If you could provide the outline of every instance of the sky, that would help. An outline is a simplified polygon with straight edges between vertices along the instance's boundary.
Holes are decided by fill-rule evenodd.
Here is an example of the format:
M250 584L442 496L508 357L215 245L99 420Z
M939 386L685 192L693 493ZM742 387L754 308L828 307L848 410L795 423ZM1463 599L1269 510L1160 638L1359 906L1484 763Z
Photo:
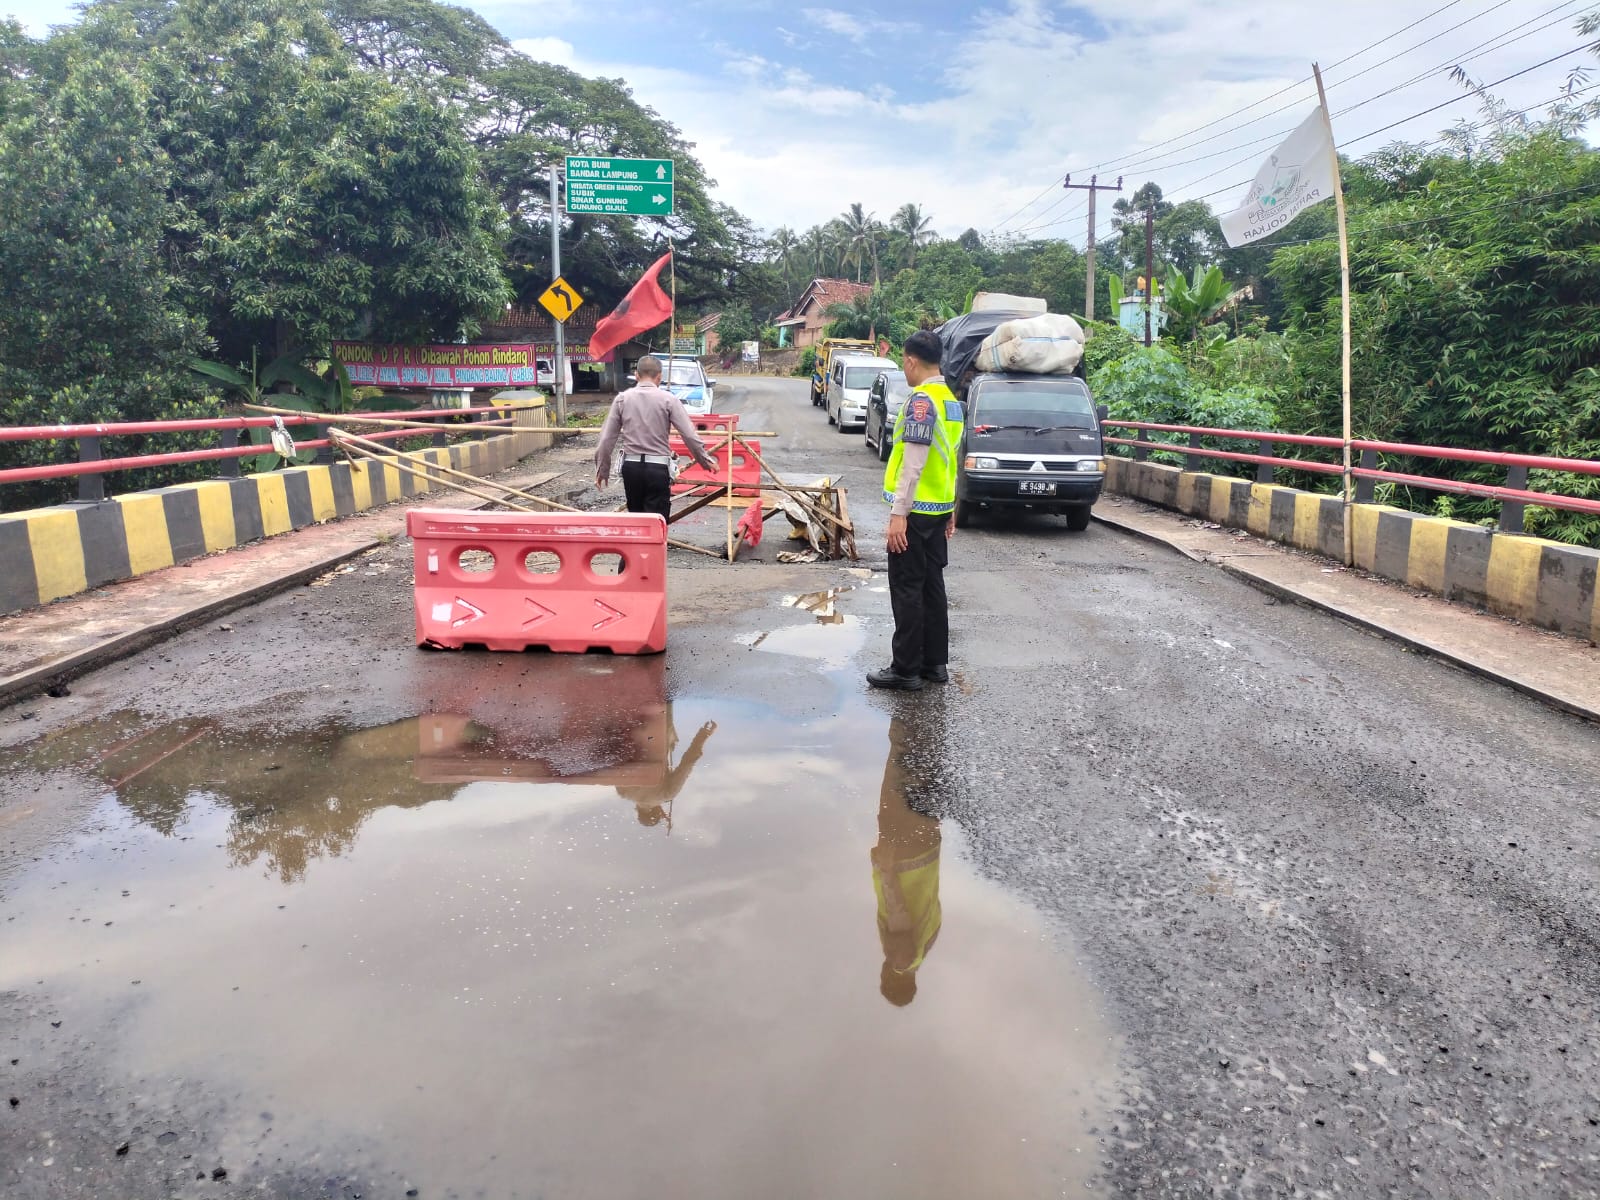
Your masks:
M994 0L986 6L946 0L880 0L875 4L827 7L819 0L674 0L476 0L471 5L529 55L586 73L624 79L639 100L679 127L717 184L715 194L768 232L784 224L801 231L859 203L883 220L908 201L921 205L937 231L950 237L964 230L1085 240L1086 193L1063 191L1062 180L1158 184L1172 200L1203 198L1220 210L1240 202L1260 161L1317 103L1309 65L1321 61L1340 150L1358 157L1397 139L1425 143L1459 120L1477 117L1477 101L1449 75L1457 63L1479 82L1505 81L1490 90L1516 108L1545 104L1561 92L1575 67L1593 68L1591 97L1600 97L1600 58L1586 50L1574 22L1600 0L1208 0ZM35 35L75 17L67 0L0 0ZM1097 226L1104 237L1114 194L1100 193Z

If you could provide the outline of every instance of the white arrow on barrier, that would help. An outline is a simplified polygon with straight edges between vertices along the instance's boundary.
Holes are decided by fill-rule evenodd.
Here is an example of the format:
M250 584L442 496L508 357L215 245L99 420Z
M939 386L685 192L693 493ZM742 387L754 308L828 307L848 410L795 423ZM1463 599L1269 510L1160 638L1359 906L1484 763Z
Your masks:
M453 628L457 628L474 620L482 618L486 615L484 610L457 596L454 604L465 610L465 614L454 618L451 623ZM453 606L451 612L455 612Z
M593 625L593 630L599 630L624 619L627 615L597 599L593 602L597 608L607 615Z

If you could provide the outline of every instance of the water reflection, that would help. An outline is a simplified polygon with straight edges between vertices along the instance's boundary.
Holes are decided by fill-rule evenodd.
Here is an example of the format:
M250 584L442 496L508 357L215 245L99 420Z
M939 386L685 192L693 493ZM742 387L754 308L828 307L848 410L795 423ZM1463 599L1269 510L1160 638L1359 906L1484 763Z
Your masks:
M930 803L929 785L935 778L913 738L914 724L906 717L896 712L889 725L889 747L879 794L878 841L871 853L879 935L883 952L879 989L886 1000L897 1006L909 1005L917 993L917 973L937 939L942 920L939 892L941 837L939 820L917 809ZM919 711L919 719L930 715Z
M535 693L487 712L431 713L359 731L331 725L279 738L201 718L155 724L140 713L121 712L56 734L34 745L28 757L34 767L82 771L108 790L136 821L170 837L179 833L195 805L220 804L228 811L225 847L231 866L260 864L286 884L301 881L313 860L347 855L367 821L380 810L415 808L454 797L462 784L482 781L574 784L611 787L634 806L639 824L670 826L672 805L701 758L716 722L704 724L675 761L678 739L662 669L629 665L611 672L588 667L540 673Z
M660 783L655 785L619 786L616 790L620 797L634 803L639 824L651 827L665 822L669 834L671 829L672 806L704 751L706 743L717 727L715 720L705 722L696 733L684 755L673 765L670 758L676 749L677 735L668 711L667 768Z

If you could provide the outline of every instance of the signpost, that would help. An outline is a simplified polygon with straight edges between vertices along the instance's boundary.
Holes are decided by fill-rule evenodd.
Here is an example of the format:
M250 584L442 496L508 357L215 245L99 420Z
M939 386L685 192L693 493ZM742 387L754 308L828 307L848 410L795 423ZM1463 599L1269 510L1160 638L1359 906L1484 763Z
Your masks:
M666 217L674 211L674 162L669 159L635 159L568 156L566 160L566 211L570 214L626 215Z

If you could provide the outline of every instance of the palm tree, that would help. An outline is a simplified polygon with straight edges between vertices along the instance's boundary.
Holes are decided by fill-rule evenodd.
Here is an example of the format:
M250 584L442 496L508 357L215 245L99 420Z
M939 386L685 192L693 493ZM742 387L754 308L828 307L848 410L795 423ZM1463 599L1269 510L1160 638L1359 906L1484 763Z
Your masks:
M833 249L832 239L827 228L819 225L811 228L802 240L802 246L808 265L808 274L813 277L819 277L829 274L828 261Z
M897 244L904 251L906 268L914 268L917 250L932 241L936 236L931 227L931 217L927 216L918 204L907 203L898 210L891 219L889 227Z
M847 302L839 302L829 306L825 314L831 319L829 329L832 336L860 338L876 338L880 329L887 333L891 329L892 316L883 291L861 292Z
M849 209L837 219L843 233L849 256L845 261L855 261L857 282L862 282L862 272L865 261L870 257L874 268L874 282L877 283L878 260L876 231L878 227L873 215L864 211L864 206L860 202L851 204Z
M794 285L793 279L794 269L798 264L802 244L800 239L793 230L787 227L781 227L768 239L768 248L787 288L792 290Z

